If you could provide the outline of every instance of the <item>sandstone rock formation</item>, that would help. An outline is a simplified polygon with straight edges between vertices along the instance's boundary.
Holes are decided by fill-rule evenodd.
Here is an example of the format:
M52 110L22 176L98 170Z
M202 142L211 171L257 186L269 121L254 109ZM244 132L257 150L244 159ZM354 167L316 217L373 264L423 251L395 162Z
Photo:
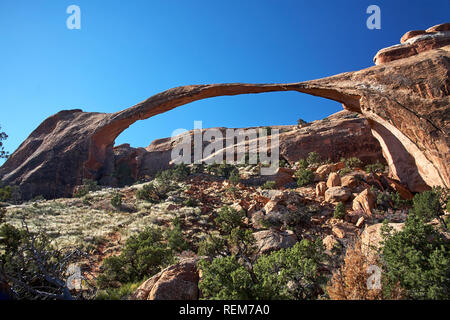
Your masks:
M380 53L376 60L379 65L355 72L349 72L326 78L305 82L285 84L228 84L196 85L173 88L158 94L132 107L112 114L85 112L78 110L62 111L48 118L25 140L0 169L3 183L19 185L25 200L41 193L46 197L70 196L74 187L84 178L93 178L104 184L114 184L115 161L113 145L116 137L133 123L197 100L219 96L280 91L296 91L335 100L343 104L344 109L363 114L368 120L371 130L380 143L392 177L401 181L412 191L422 191L434 185L450 187L449 117L450 87L448 31L446 24L429 30L437 34L418 35L405 41L401 50L412 50L414 54L393 54L394 58L384 58ZM281 145L281 150L286 156L299 153Z
M198 300L198 286L199 276L197 268L198 259L192 258L183 260L176 264L168 267L144 282L136 291L133 295L133 299L138 300Z
M297 241L295 234L289 230L284 231L266 230L261 231L253 233L256 241L257 251L258 254L263 254L278 250L280 249L287 248L294 246Z

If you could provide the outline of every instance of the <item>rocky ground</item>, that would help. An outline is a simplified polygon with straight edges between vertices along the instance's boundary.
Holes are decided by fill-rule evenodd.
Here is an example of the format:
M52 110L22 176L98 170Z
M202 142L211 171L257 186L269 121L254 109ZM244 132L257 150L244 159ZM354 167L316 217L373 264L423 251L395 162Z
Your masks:
M297 187L295 172L301 167L300 163L286 164L274 176L266 177L259 176L260 165L238 165L240 180L235 186L229 180L207 172L193 173L181 182L172 182L173 186L163 200L152 203L138 198L135 193L148 182L121 188L106 188L90 192L82 197L32 201L7 207L5 221L18 227L26 222L31 232L42 230L52 237L54 243L62 247L78 247L88 252L92 257L89 263L85 261L84 270L91 279L102 273L102 262L106 257L119 254L127 238L142 231L148 226L169 226L174 217L181 218L183 234L191 249L181 254L179 259L184 267L192 269L192 265L185 261L186 257L195 260L198 243L211 233L217 232L213 218L219 209L226 206L245 212L245 223L252 229L259 254L266 254L278 249L290 247L302 239L321 238L329 254L336 248L344 249L352 245L367 227L377 225L385 219L394 223L401 223L406 219L408 202L413 197L407 189L388 177L381 164L377 164L377 172L366 172L362 163L354 159L342 162L307 165L315 177L303 187ZM149 294L154 285L155 279L144 284L147 294L138 294L135 298L158 298L159 296L176 298L180 291L176 289L175 280L187 271L178 265L169 268L171 276L156 275L159 282L168 277L169 286L164 286L164 292ZM111 205L111 201L119 193L123 201L119 207ZM344 204L345 212L340 216L334 213L339 203ZM196 270L193 277L198 283L198 275Z

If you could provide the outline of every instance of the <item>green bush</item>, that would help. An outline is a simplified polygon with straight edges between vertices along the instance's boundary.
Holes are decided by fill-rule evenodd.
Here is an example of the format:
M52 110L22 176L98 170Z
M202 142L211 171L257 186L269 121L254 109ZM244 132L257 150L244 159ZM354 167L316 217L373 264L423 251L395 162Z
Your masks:
M430 190L431 191L426 191L422 193L416 194L413 199L413 208L412 210L414 215L422 219L427 222L442 215L443 212L440 201L440 196L436 191Z
M336 206L335 210L334 211L334 215L333 213L334 218L338 219L342 219L342 221L345 217L346 213L345 209L345 205L341 202L339 202Z
M290 248L281 250L259 257L254 264L250 266L234 255L215 258L211 261L205 259L198 264L202 272L202 279L198 285L205 299L241 300L270 299L316 299L323 293L321 287L327 279L319 273L319 267L325 260L324 250L321 241L311 242L307 240L303 240Z
M300 118L297 120L297 124L300 126L303 125L308 124L308 122Z
M109 288L101 290L98 291L95 297L96 300L128 300L131 296L137 289L140 286L141 282L138 282L134 283L126 283L122 285L118 288Z
M321 240L312 242L305 239L295 244L292 248L283 249L273 252L269 255L264 255L259 258L253 268L257 281L254 287L256 299L269 300L275 300L288 299L303 300L316 299L323 293L322 287L326 282L326 277L320 274L319 270L319 266L323 264L325 260L324 249Z
M426 223L431 219L440 215L442 210L437 200L437 195L432 190L414 196L414 205L408 216L404 229L394 234L386 223L382 228L383 244L381 251L384 269L384 290L387 297L394 295L395 286L399 285L406 299L448 299L450 286L450 249L446 240L433 226Z
M218 215L215 219L215 221L221 231L225 234L230 234L233 229L237 228L241 228L245 227L244 221L245 215L242 211L238 211L231 207L225 206L218 211Z
M240 176L239 172L237 168L235 168L231 171L230 175L229 180L230 181L232 185L237 185L240 181Z
M50 237L42 231L31 233L26 226L22 230L7 224L0 226L0 269L2 273L8 280L15 299L22 300L35 300L50 299L54 300L63 299L73 299L81 295L88 297L91 293L88 281L83 286L85 290L79 293L70 292L66 285L67 276L66 272L69 266L74 263L79 262L81 258L89 258L84 253L77 249L62 247L57 248L53 245Z
M5 140L9 137L8 136L5 132L0 132L0 159L5 158L3 159L7 159L9 157L9 153L4 149L3 142L1 142ZM1 127L0 125L0 129L1 131Z
M301 159L299 160L298 161L298 167L302 169L304 169L308 168L308 161L307 163L306 159Z
M274 181L266 181L262 186L261 188L266 190L275 189L276 185L276 182Z
M307 157L306 160L309 165L317 165L321 163L320 155L316 152L310 152Z
M18 203L21 198L21 196L19 187L15 186L11 186L6 186L2 187L4 188L0 188L0 202L7 202Z
M174 256L173 251L163 239L164 231L154 227L152 228L147 228L142 232L135 236L130 237L126 242L124 248L119 256L113 256L106 258L103 262L103 273L98 276L97 281L98 286L102 289L110 287L118 287L126 283L135 282L140 281L157 273L164 267L168 265L174 261Z
M160 181L155 181L149 183L145 185L141 188L136 191L136 197L139 199L154 203L157 203L167 198L167 193L171 190L172 186L171 184L163 183Z
M378 161L374 164L370 164L365 167L365 171L368 173L383 173L385 170L385 166L381 163Z
M359 158L355 157L351 157L351 158L344 159L340 159L345 163L345 167L349 169L354 169L361 168L363 164L361 160Z
M297 177L297 184L299 187L304 186L310 184L314 182L314 174L311 170L302 168L299 168L295 173L295 177Z
M247 300L254 299L254 285L250 274L245 267L240 264L235 256L228 256L226 257L220 257L213 259L211 263L207 259L199 261L199 267L202 271L202 278L199 284L199 288L201 291L204 298L212 300Z
M120 208L122 205L122 195L118 192L114 194L110 201L111 205L115 208Z
M198 204L196 200L192 198L187 198L183 203L184 206L191 207L196 207Z
M175 217L172 221L172 228L167 231L166 232L166 236L168 243L169 248L174 251L177 252L181 252L188 249L189 248L188 244L183 235L182 229L182 225L181 220L177 217Z
M76 193L75 192L74 196L80 198L85 196L90 192L96 191L100 189L100 188L98 185L97 181L89 179L83 179L82 185L79 186Z

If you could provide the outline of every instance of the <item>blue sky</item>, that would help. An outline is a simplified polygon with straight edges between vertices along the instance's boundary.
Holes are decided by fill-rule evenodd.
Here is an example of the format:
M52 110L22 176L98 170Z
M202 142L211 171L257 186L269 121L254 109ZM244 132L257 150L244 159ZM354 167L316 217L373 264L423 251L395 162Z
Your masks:
M233 0L221 1L201 0L101 0L0 0L0 103L1 113L0 124L10 137L4 146L11 152L47 117L63 109L81 108L85 111L114 112L131 106L161 91L180 85L210 83L237 82L262 83L303 81L373 66L372 58L379 49L399 43L400 37L409 30L426 28L449 20L450 0L369 1ZM226 126L235 127L294 124L299 117L309 121L322 118L342 109L338 103L298 93L268 93L264 94L213 98L186 105L161 115L136 123L118 137L116 144L127 142L134 146L148 146L153 139L170 136L174 129L181 128L192 129L194 120L202 120L204 127ZM381 30L366 29L366 7L376 3L381 9ZM73 3L81 8L81 30L66 29L66 8Z

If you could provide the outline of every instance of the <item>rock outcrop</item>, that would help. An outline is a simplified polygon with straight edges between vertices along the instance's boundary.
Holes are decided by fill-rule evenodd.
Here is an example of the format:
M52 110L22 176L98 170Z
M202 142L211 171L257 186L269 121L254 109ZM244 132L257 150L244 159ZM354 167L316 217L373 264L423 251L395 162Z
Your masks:
M448 37L447 25L433 28L437 34L416 36L406 40L405 44L414 42L423 36L432 38L431 43L438 41L439 45L422 45L428 50L416 50L417 54L396 55L397 59L384 59L382 64L355 72L349 72L326 78L298 83L280 84L222 84L185 86L174 88L158 94L132 107L112 114L85 112L78 110L62 111L48 118L25 140L0 169L3 183L19 185L25 199L41 194L47 197L71 196L74 187L84 178L96 179L102 184L114 184L115 159L113 146L116 137L133 123L197 100L219 96L280 91L296 91L338 101L349 111L363 114L367 119L373 134L379 141L390 169L391 176L400 181L413 191L422 191L434 185L450 187L449 113L450 97L450 45L445 45ZM287 156L299 153L281 145L281 149Z
M198 259L194 258L191 258L180 261L180 262L165 269L144 282L136 291L131 298L137 300L197 300L199 293L198 288L199 274L197 268Z

